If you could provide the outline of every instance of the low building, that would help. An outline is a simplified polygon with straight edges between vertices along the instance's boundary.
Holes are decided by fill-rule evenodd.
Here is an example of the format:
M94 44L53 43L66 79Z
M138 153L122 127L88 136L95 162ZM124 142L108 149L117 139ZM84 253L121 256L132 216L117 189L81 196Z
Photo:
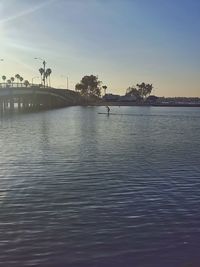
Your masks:
M123 102L135 102L137 99L137 97L133 95L123 95L125 96L120 96L120 99L119 100Z
M159 98L157 96L151 95L148 97L147 98L145 102L150 103L148 104L153 104L157 103L157 102Z
M120 97L119 95L109 94L105 94L102 98L103 100L108 101L119 101Z

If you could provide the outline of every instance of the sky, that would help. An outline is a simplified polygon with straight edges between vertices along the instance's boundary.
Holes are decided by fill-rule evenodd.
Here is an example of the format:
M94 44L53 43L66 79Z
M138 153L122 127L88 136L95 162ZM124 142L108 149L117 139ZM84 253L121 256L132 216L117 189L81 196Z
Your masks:
M47 67L52 68L52 86L59 88L66 87L68 77L69 89L74 89L75 84L79 82L84 75L97 75L102 84L108 86L107 93L123 95L128 87L141 82L152 83L154 87L153 94L160 96L200 96L200 0L195 0L0 0L0 58L5 60L0 62L0 76L5 75L8 79L18 73L23 77L31 82L33 77L36 84L40 82L38 69L42 66L42 61L33 58L37 57L43 59L47 62Z

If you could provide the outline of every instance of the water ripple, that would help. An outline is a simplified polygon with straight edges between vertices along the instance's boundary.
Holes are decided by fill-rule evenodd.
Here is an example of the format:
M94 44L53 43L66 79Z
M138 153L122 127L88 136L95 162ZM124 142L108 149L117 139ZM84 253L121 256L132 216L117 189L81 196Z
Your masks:
M195 261L200 263L198 249L200 238L200 230L199 226L200 214L199 207L200 203L199 186L200 169L199 165L200 147L200 110L196 108L161 108L121 107L119 116L98 116L104 108L88 108L75 107L32 114L15 115L1 119L0 152L0 266L19 267L17 266L102 267L112 266L165 267L184 266ZM119 107L112 107L113 114L119 112Z

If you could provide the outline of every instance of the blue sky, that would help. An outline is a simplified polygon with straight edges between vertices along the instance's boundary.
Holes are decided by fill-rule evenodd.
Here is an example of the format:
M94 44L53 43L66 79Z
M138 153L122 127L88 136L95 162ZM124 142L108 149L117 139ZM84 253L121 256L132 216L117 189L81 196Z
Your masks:
M70 88L74 88L75 84L85 75L94 74L108 86L108 92L113 93L124 94L127 87L143 81L153 83L155 94L161 96L200 96L200 55L199 51L200 43L200 1L195 0L62 0L0 0L0 58L4 58L4 62L0 62L0 75L5 74L8 78L18 73L31 81L32 77L39 76L38 69L42 65L40 61L34 60L34 56L46 59L48 67L52 68L52 84L56 87L65 87L68 75Z

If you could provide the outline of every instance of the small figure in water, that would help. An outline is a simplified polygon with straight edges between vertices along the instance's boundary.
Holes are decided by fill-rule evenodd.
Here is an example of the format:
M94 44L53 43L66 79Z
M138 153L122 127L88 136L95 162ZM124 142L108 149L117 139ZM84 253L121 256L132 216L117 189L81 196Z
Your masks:
M109 106L105 106L107 107L107 112L109 116L110 109Z

